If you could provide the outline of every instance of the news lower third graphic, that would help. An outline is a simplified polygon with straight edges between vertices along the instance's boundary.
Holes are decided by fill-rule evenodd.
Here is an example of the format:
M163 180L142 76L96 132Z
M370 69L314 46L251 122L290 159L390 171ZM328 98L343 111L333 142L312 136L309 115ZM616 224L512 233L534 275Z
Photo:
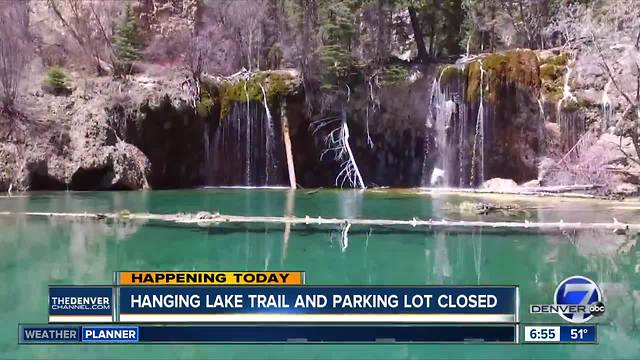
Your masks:
M571 323L584 323L596 316L601 316L605 311L605 306L603 302L603 295L597 284L592 280L583 276L573 276L563 280L558 285L553 296L554 304L539 304L530 306L530 314L557 314L563 319Z
M305 273L300 271L256 272L247 271L145 272L114 272L113 284L96 286L72 285L49 287L48 324L20 324L19 329L19 344L186 343L284 343L296 342L331 343L466 343L530 343L597 343L597 325L532 324L521 327L519 316L520 297L518 286L381 286L377 285L323 286L306 284ZM582 323L604 312L602 292L594 282L582 276L574 276L561 281L554 295L555 304L530 306L532 314L558 314L569 323Z

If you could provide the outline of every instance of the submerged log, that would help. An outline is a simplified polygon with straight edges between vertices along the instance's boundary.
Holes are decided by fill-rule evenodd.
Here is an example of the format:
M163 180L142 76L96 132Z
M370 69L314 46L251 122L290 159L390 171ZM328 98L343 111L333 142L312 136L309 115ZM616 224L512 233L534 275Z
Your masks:
M0 212L0 216L34 216L97 219L144 220L149 220L188 224L196 224L200 226L214 225L222 223L245 223L308 225L326 225L349 226L353 225L376 226L402 226L436 228L454 228L459 227L529 229L552 230L611 230L615 232L622 230L640 230L640 223L623 223L614 218L609 222L588 223L574 222L531 222L527 220L521 221L480 221L419 219L414 217L412 220L344 218L301 217L289 216L248 216L201 212L197 214L169 214L129 213L126 209L116 213L64 213L42 212Z

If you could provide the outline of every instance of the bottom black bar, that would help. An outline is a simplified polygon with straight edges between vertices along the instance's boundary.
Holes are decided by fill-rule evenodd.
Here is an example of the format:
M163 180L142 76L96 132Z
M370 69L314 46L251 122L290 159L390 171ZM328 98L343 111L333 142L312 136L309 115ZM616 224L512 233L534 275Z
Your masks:
M140 326L140 342L285 342L289 341L320 342L457 342L473 341L496 342L515 342L515 326L480 326L476 325L462 326L439 325L434 326L309 326L292 325L294 326L196 326L192 327L170 326L155 327Z
M456 343L464 342L516 343L517 325L513 324L487 325L422 325L243 325L171 326L99 325L74 326L48 325L20 325L20 343L171 343L280 343L284 342L303 343ZM60 338L66 334L72 334L65 338Z

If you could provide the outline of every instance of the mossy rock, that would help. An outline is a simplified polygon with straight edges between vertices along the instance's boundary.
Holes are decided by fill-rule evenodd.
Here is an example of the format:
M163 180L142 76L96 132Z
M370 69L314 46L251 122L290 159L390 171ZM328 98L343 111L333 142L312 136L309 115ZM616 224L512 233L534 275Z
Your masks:
M544 81L541 90L543 95L546 100L552 102L556 102L560 100L563 96L563 86L562 82L557 81L549 82Z
M550 56L545 59L540 63L543 65L566 66L568 65L569 58L567 53L561 53L559 54Z
M447 83L456 79L461 79L465 74L465 70L454 65L446 65L441 67L438 73L439 79L442 83Z
M407 68L400 65L391 65L386 67L382 70L381 77L381 84L384 86L393 86L398 85L406 81L409 77L409 71Z
M214 106L214 100L212 97L208 88L202 85L200 92L199 100L196 104L196 111L199 117L205 119L210 116Z
M220 103L220 119L225 118L229 113L232 102L251 102L253 101L263 103L266 94L267 105L275 105L278 97L294 92L299 85L298 79L289 72L279 71L266 71L253 74L247 79L225 80L215 83L209 82L209 86L214 86L217 90L217 96L212 96L212 107L216 100ZM263 94L261 86L264 87L265 94Z
M564 90L564 77L567 71L567 67L564 65L557 65L562 61L557 61L557 63L548 62L541 64L540 69L541 88L543 96L549 101L557 102L562 98Z
M563 77L566 71L566 66L560 66L552 64L542 64L540 67L540 77L542 81L554 81L559 78Z
M541 86L539 70L539 63L537 57L533 51L518 49L516 50L507 51L487 55L478 60L472 62L466 67L467 79L466 101L471 102L475 101L480 96L481 67L486 72L484 78L484 94L490 102L495 102L499 95L500 87L505 84L513 84L520 88L527 90L537 97Z

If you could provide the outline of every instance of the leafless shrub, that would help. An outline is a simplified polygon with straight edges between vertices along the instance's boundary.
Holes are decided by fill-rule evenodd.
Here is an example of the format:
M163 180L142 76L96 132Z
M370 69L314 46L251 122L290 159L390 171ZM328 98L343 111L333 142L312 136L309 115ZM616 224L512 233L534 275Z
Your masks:
M207 33L201 34L194 34L191 39L189 48L186 55L186 60L193 77L194 78L200 78L201 74L206 70L210 62L209 59L213 52L212 43L208 35L211 35L208 30Z
M544 169L544 181L545 185L579 185L589 184L602 185L604 188L611 189L620 184L620 179L611 172L608 167L614 160L620 157L615 146L599 141L596 132L586 132L572 149L568 152L559 160L546 159L541 165Z
M18 92L23 70L27 62L30 38L28 30L29 20L29 12L28 2L7 2L0 4L0 102L2 106L2 110L8 112L13 112L15 102Z
M188 34L182 33L175 33L168 37L160 36L156 36L149 42L144 51L144 59L147 61L164 65L180 63L188 52L191 40Z
M47 3L52 12L62 25L66 32L71 35L84 54L95 68L98 74L103 74L109 66L105 58L112 61L111 37L113 32L112 25L120 7L120 3L112 1L82 0L47 0Z
M232 74L244 68L251 71L278 68L289 54L291 44L285 42L286 33L283 29L286 25L285 2L276 0L211 0L202 2L200 13L191 37L191 47L187 54L187 63L195 75L204 71L226 75Z
M620 136L629 137L633 144L635 154L620 149L629 161L640 165L640 11L636 0L617 0L599 3L595 6L576 3L562 7L552 22L552 30L561 32L564 41L564 45L570 48L583 58L596 60L611 87L609 96L616 99L614 106L617 113L616 133ZM609 126L603 125L605 130Z

